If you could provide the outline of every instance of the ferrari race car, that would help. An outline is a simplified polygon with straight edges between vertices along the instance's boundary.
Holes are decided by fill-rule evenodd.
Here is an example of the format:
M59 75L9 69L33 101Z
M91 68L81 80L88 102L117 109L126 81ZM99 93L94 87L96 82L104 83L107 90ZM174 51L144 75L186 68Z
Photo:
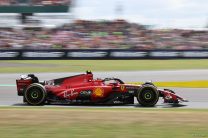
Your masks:
M186 100L179 96L175 94L172 90L166 89L158 89L152 82L147 82L141 85L134 85L125 83L121 80L117 78L94 79L92 73L87 71L86 74L82 74L63 78L56 79L40 82L37 77L33 74L29 74L21 77L21 78L16 80L17 88L17 92L19 96L23 96L23 101L30 105L40 105L57 103L60 104L107 104L111 105L116 104L134 104L134 97L136 97L138 102L141 106L150 107L155 105L158 101L159 97L163 98L165 103L174 103L176 104L182 101L185 102Z

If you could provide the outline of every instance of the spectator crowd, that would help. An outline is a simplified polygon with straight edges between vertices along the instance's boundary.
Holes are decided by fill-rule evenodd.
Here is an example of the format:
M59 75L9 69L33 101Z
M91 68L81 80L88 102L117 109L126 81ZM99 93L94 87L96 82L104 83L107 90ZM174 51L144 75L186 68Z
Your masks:
M51 5L66 5L70 4L71 0L0 0L0 6L4 6L19 5L25 5L23 6L27 5L34 6L39 6L44 5L42 6Z
M54 29L38 28L23 29L1 28L0 31L0 49L65 49L135 49L144 50L167 49L175 49L179 50L188 49L208 49L208 31L204 30L200 31L193 30L171 29L149 29L145 26L138 24L126 22L125 20L105 21L94 21L78 20L73 23L64 24L63 26Z

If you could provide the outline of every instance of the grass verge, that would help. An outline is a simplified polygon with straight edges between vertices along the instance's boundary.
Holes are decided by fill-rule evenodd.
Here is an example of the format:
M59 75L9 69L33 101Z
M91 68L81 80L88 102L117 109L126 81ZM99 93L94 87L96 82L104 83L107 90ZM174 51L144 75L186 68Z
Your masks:
M200 59L202 60L196 59L198 60L1 60L0 64L1 68L0 69L0 73L10 73L23 72L27 73L32 72L76 72L80 71L82 72L86 70L99 71L125 71L146 70L169 70L190 69L208 69L208 60L206 59Z
M177 109L148 109L144 108L130 109L89 109L51 108L42 108L38 107L30 108L13 108L1 107L0 110L0 133L1 137L6 138L29 138L27 137L33 138L37 137L64 138L72 137L75 138L89 138L93 137L112 138L134 138L138 137L147 138L151 138L155 137L166 138L168 137L173 138L177 137L180 138L208 137L208 122L207 118L208 114L208 110L201 110L187 109L183 110Z

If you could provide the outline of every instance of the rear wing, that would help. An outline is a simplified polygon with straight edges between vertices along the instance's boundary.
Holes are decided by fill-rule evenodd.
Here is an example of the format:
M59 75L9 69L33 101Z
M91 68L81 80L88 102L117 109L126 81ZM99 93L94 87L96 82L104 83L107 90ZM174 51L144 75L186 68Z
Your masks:
M23 96L25 90L30 84L34 83L38 83L39 81L37 77L33 74L30 74L26 75L21 75L21 78L16 80L17 92L18 96Z

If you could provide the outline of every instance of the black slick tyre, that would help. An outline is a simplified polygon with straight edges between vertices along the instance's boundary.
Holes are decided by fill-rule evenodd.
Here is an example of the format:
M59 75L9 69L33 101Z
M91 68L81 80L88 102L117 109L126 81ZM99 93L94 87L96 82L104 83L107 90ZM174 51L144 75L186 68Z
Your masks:
M159 93L156 88L156 87L152 85L146 84L147 85L142 85L138 90L137 94L136 95L137 100L140 105L146 107L151 107L156 106L154 105L158 102L159 98Z
M37 83L32 83L34 84L29 85L27 89L25 90L24 94L24 98L27 104L35 106L42 105L45 103L46 99L46 93L45 89L42 85Z

